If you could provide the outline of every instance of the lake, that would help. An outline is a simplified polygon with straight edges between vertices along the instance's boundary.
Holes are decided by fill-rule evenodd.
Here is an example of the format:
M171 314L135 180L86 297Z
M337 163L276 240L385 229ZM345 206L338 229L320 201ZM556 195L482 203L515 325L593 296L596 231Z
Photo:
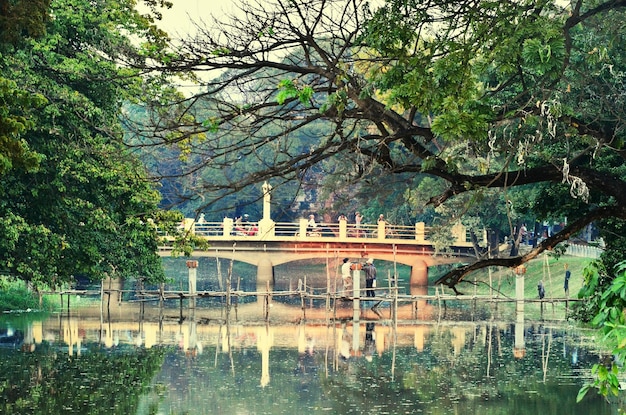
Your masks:
M609 403L592 392L580 403L575 403L579 388L590 379L590 366L609 357L598 346L595 331L583 329L565 320L531 321L504 308L492 314L488 305L481 306L481 312L446 309L413 318L390 319L386 306L374 314L368 302L362 301L363 314L357 321L349 317L353 304L338 304L337 308L348 312L339 317L322 306L307 311L305 319L300 306L274 302L268 315L263 299L228 307L190 307L186 299L182 310L176 300L164 305L127 301L110 303L108 309L96 301L46 316L33 313L10 314L0 317L0 366L1 414L233 414L508 414L618 414L618 403Z

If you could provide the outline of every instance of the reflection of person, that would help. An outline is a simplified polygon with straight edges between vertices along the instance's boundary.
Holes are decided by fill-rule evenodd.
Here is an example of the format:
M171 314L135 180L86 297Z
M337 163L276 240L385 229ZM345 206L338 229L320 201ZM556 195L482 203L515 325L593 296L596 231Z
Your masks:
M351 270L351 263L348 258L344 258L343 263L341 267L342 280L343 288L343 296L346 296L351 287L352 283Z
M569 282L571 275L571 273L569 269L568 270L568 265L566 262L564 265L565 272L564 287L565 295L568 296L569 294Z
M365 343L364 348L364 356L367 361L370 362L373 360L373 355L376 349L375 342L375 332L374 334L375 323L369 321L366 325Z
M366 297L375 297L375 293L374 289L376 285L376 275L377 271L373 264L373 259L369 258L363 268L365 274L366 284Z
M349 359L351 352L351 346L350 346L352 338L346 327L345 323L342 324L343 327L342 332L341 345L339 351L339 355L344 361Z

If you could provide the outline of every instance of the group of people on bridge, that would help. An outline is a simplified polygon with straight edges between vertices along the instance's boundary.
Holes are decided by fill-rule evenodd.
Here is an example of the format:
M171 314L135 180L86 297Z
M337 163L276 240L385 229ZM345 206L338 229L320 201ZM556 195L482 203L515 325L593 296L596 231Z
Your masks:
M319 236L330 231L331 232L336 233L332 226L331 227L317 223L315 218L315 214L310 214L307 226L307 236ZM363 237L367 236L363 221L363 215L357 211L354 215L354 223L349 227L348 236L355 237ZM348 223L348 217L344 214L340 214L337 219L337 223L345 222ZM380 214L376 223L384 223L389 226L389 222L385 218L383 214Z
M351 222L345 214L339 214L336 222L318 222L316 213L310 213L307 218L301 218L295 222L274 222L265 217L258 221L253 221L248 214L238 215L233 219L226 217L223 222L209 222L205 220L205 214L200 214L197 220L183 219L179 229L192 229L196 235L207 236L259 236L261 232L266 236L269 232L273 236L299 236L304 235L308 237L340 237L365 238L369 237L376 238L383 234L385 238L391 237L403 239L415 239L416 226L391 225L381 213L374 223L364 223L364 216L358 210L352 217Z

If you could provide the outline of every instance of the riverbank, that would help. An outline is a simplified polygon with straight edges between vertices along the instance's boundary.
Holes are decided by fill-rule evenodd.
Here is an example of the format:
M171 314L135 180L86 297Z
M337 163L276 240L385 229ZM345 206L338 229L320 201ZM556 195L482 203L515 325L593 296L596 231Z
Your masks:
M29 290L25 282L12 280L4 277L0 279L0 312L4 313L9 312L28 312L36 310L39 311L51 311L55 309L51 299L44 297L41 303L38 295L30 290Z

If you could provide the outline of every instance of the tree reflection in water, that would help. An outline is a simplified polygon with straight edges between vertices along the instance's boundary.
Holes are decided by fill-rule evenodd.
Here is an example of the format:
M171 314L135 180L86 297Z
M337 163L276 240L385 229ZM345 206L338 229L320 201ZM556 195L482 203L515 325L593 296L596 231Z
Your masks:
M418 413L441 414L526 414L530 413L605 414L617 413L617 407L592 396L576 405L576 393L588 375L590 366L601 358L590 332L561 323L472 321L413 321L370 320L352 321L246 322L232 319L212 320L203 318L199 309L187 314L182 322L166 313L161 320L132 318L138 313L113 313L102 317L84 310L78 315L57 315L46 318L0 319L0 388L2 413L29 414L293 414L296 410L310 413L365 414L377 413L400 414Z

